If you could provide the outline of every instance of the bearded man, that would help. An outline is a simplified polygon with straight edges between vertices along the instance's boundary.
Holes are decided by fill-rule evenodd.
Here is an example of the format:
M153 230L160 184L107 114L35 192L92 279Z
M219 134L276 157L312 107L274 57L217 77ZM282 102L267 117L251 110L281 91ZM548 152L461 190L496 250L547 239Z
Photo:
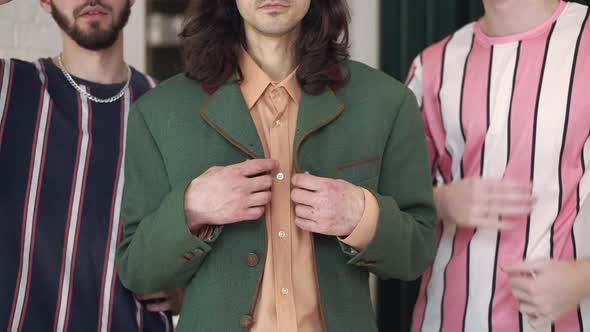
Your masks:
M117 277L114 258L121 227L119 215L124 178L122 174L127 115L133 101L155 84L153 80L124 63L122 31L127 22L134 0L40 0L41 7L52 16L61 29L62 51L58 56L31 62L0 58L0 243L2 271L0 275L0 329L11 331L165 331L170 329L170 311L177 311L183 291L178 290L135 296L123 287Z

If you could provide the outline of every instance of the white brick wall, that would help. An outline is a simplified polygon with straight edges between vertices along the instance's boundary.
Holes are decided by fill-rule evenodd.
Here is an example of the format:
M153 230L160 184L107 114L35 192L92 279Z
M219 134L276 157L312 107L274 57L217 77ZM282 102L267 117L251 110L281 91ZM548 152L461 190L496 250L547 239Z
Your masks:
M28 60L55 55L61 48L59 30L50 16L42 10L38 0L14 0L8 4L0 6L0 58L13 57ZM378 32L379 18L378 0L348 0L352 13L351 36L352 47L351 52L352 58L366 63L374 67L378 67L379 61ZM143 0L137 0L133 8L130 22L126 28L125 53L126 60L136 68L144 71L146 58L145 49L145 4Z
M351 48L350 52L352 59L362 62L375 68L379 67L379 24L380 20L379 11L379 0L348 0L348 4L350 8L351 14L350 36Z
M0 58L6 58L11 57L29 60L56 54L60 48L59 31L57 27L50 16L44 12L39 3L39 0L12 0L14 1L0 7Z
M8 4L0 6L0 58L16 58L30 61L38 58L56 55L61 48L60 31L51 16L42 9L38 0L14 0ZM125 31L133 36L125 39L125 52L127 61L139 70L144 70L145 64L144 28L145 24L145 3L141 0L137 0L132 10L132 15Z

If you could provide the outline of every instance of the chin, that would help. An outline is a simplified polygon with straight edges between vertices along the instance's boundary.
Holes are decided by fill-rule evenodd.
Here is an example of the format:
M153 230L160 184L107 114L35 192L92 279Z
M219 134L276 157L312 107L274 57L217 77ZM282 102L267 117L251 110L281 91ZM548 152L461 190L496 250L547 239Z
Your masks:
M263 26L258 29L261 32L266 35L279 36L287 34L291 32L295 29L296 25L295 26L288 24L282 25L284 24L278 24L275 22L270 22L270 23Z
M92 22L87 23L89 24L83 24L78 26L78 30L86 34L96 34L105 33L109 30L109 26L106 24L100 22L94 21Z

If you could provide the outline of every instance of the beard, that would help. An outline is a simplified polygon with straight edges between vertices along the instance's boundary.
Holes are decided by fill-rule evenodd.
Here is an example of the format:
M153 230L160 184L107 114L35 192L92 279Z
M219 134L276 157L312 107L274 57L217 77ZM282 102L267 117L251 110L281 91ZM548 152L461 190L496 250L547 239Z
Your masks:
M123 10L118 17L114 16L112 8L104 4L99 0L89 0L86 4L82 5L75 9L73 13L74 21L70 24L67 15L59 10L52 0L51 3L51 15L60 28L73 40L81 47L89 50L96 51L107 49L113 45L118 39L121 32L127 23L131 12L130 0L127 0ZM105 30L100 30L100 22L91 22L89 25L89 31L84 31L76 22L80 12L91 3L101 7L113 15L113 21L109 27Z

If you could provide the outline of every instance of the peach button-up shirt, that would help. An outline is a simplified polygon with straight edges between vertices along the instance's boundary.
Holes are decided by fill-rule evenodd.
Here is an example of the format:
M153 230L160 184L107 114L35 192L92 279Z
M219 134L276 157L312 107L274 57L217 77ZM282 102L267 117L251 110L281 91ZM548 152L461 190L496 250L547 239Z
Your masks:
M271 203L267 206L265 219L268 243L261 287L254 314L254 324L251 330L256 332L279 331L283 332L298 331L320 331L324 329L320 307L319 289L316 275L314 251L311 234L297 227L294 223L294 205L290 198L291 186L291 178L293 174L293 147L300 99L302 93L294 71L281 82L273 82L243 48L240 55L240 66L243 76L240 88L250 112L260 138L266 158L276 159L280 164L279 169L273 171L274 182L271 189L272 193ZM372 194L363 189L365 194L365 210L361 221L357 227L343 242L359 250L365 247L374 235L379 211L378 203Z

